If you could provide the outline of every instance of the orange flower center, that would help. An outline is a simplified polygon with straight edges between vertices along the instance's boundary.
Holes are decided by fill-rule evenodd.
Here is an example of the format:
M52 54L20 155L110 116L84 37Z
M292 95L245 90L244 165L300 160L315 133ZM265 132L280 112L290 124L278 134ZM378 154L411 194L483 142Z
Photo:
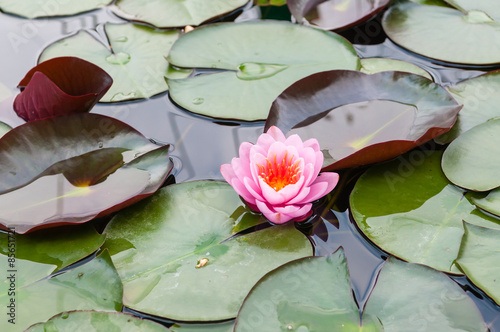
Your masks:
M287 153L286 151L283 158L279 163L277 160L275 154L274 159L270 160L266 157L267 164L262 166L263 165L257 165L259 169L259 175L263 180L267 184L276 191L278 191L290 184L295 184L299 179L301 172L302 172L299 167L299 159L294 163L292 163L293 156L289 158L287 157Z

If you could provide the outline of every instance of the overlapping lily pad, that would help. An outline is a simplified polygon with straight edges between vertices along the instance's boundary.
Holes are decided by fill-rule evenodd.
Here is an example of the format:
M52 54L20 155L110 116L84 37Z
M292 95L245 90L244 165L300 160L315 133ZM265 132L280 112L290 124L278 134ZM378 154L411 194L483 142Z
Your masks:
M239 197L227 183L207 181L197 181L166 186L149 198L119 213L110 223L105 230L108 239L105 246L110 249L113 261L124 284L124 305L138 311L182 321L216 321L235 317L243 299L257 281L267 272L291 260L310 255L313 251L308 239L290 224L271 227L234 237L237 232L266 221L262 216L253 214L246 210Z
M224 23L205 26L183 35L172 47L168 59L175 66L191 68L204 68L221 69L225 71L209 73L182 80L168 80L171 98L181 106L193 112L216 118L236 119L250 121L266 119L272 102L282 91L297 80L316 72L334 69L349 69L358 70L359 60L353 47L347 40L333 33L284 22L270 21L257 21L240 23Z
M295 18L297 22L302 23L306 22L318 27L329 30L344 29L362 23L375 15L384 9L390 1L388 0L308 0L288 0L287 4L290 11Z
M264 276L251 291L241 307L235 326L235 332L260 331L264 332L285 331L379 331L394 332L423 330L428 331L488 331L487 327L473 302L460 287L442 273L421 265L405 263L391 257L385 262L360 318L358 307L353 298L347 264L343 250L338 251L325 257L309 257L286 264Z
M164 76L178 78L187 77L191 71L181 71L171 68L165 59L173 43L179 36L179 31L173 30L166 31L129 23L123 24L106 23L104 27L105 36L100 36L100 40L96 39L95 32L83 30L74 35L58 41L48 46L41 54L39 62L45 61L52 58L64 56L72 56L81 58L95 64L107 72L113 79L113 85L100 101L105 102L111 102L147 98L166 91L168 87L165 82Z
M28 332L66 331L81 332L91 332L112 331L116 332L125 331L165 332L170 330L164 326L149 320L140 319L130 314L120 313L92 311L88 311L73 311L61 313L51 318L46 322L35 324L25 331Z
M496 119L477 126L471 129L459 137L448 146L443 156L442 165L444 173L449 180L460 187L477 191L487 191L500 187L500 169L498 166L500 162L500 145L496 144L500 139L500 119Z
M103 7L111 3L113 0L87 0L83 1L77 0L51 1L46 1L34 2L31 0L0 0L0 10L3 12L18 15L27 18L34 18L58 16L62 16L73 15L92 10Z
M128 20L143 22L161 28L183 27L189 25L198 25L222 15L229 13L248 3L248 0L191 0L184 1L172 0L158 0L154 1L148 0L119 0L114 4L113 11L117 15Z
M158 147L132 128L118 120L100 115L83 113L56 117L27 123L8 132L0 141L0 208L2 212L0 222L6 227L14 228L17 233L24 233L34 228L54 226L63 223L81 223L96 217L105 215L137 201L156 191L166 178L173 166L168 156L168 146Z
M495 215L500 216L500 189L495 189L488 193L489 194L485 197L479 198L473 198L472 200L477 207L490 213Z
M22 92L15 99L13 107L17 114L26 121L32 121L45 118L73 113L88 112L104 95L108 90L113 82L110 76L98 66L76 57L57 57L41 63L30 70L18 85Z
M468 3L472 9L466 12L453 8L430 4L421 4L408 0L398 2L391 6L384 16L382 23L385 32L394 42L411 51L433 59L452 63L474 65L490 65L500 63L500 22L496 16L498 4L491 1L487 4L483 2L484 6L477 7L475 1L449 1L449 3Z
M27 260L38 263L53 265L57 268L53 272L65 267L77 261L86 257L96 251L104 242L105 236L98 233L92 225L86 224L70 227L61 227L56 232L49 230L42 230L25 235L0 233L0 253L4 255L14 254L17 259Z
M295 83L287 89L273 102L265 128L276 126L289 134L296 133L304 139L317 138L325 156L323 167L327 170L331 170L368 164L393 158L445 132L451 128L461 107L442 87L421 76L402 72L383 72L370 75L355 71L335 70L311 75Z
M362 58L361 61L361 67L360 71L367 74L372 74L384 71L399 71L411 73L423 76L430 80L433 80L432 76L425 70L418 66L411 63L399 60L392 59L386 58Z
M0 284L0 301L6 305L14 302L15 324L10 323L8 319L13 317L6 315L0 322L0 331L23 331L33 324L46 320L62 311L77 310L87 310L120 311L122 306L121 300L122 296L122 286L118 275L107 252L105 252L88 263L53 277L47 278L56 265L37 263L21 259L16 259L14 270L9 272L11 278ZM3 267L8 267L8 257L0 254L0 261ZM14 288L15 294L9 294L9 288Z
M466 80L447 88L447 89L458 102L464 105L458 116L457 121L451 130L435 139L439 143L449 143L460 135L473 127L496 117L500 117L500 109L498 106L500 103L500 96L498 92L500 89L500 71L496 70L471 79Z
M234 320L222 323L204 324L191 324L177 323L170 327L171 331L190 332L233 332Z
M457 261L460 267L472 281L476 285L484 291L488 295L500 306L500 267L498 263L500 259L500 230L476 226L471 224L465 223L465 234Z
M407 261L424 264L445 272L461 274L455 263L464 231L462 221L466 221L477 225L500 229L500 221L482 213L469 201L470 197L447 181L440 167L441 151L416 150L393 161L372 167L360 177L351 194L350 203L353 217L360 229L371 241L384 250Z
M485 12L489 16L496 21L500 21L500 9L497 1L493 0L443 0L447 3L452 6L463 11L479 10Z

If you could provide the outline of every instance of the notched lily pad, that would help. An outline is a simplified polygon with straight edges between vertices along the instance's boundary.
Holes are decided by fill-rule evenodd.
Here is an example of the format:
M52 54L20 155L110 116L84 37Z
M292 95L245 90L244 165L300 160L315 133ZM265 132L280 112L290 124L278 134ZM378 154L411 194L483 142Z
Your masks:
M173 43L178 37L181 32L174 30L157 30L149 27L128 23L122 24L106 23L103 30L105 34L97 39L95 31L82 30L74 35L58 41L48 46L40 55L39 63L55 57L68 56L78 57L99 66L113 78L113 85L100 101L105 102L113 102L146 98L150 97L168 90L164 77L187 77L191 71L180 71L170 67L165 59Z
M183 1L173 0L158 0L154 1L148 0L118 0L112 8L115 14L125 19L150 24L159 28L166 28L183 27L188 25L195 26L199 25L205 22L231 12L245 5L250 0L187 0Z
M350 204L353 217L361 231L373 242L382 249L407 261L424 264L447 273L462 274L455 264L464 231L462 221L464 220L477 225L500 229L500 222L496 219L485 215L470 202L471 197L448 181L441 170L440 163L442 153L439 151L415 150L392 161L372 167L359 178L350 196Z
M170 330L164 326L152 321L138 318L130 314L114 312L102 312L101 311L75 311L63 312L51 318L46 322L36 324L27 329L26 332L66 331L80 332L123 331L165 332Z
M323 166L325 170L332 170L363 165L383 161L397 156L445 132L451 128L461 107L442 87L421 76L402 72L382 72L369 75L357 71L334 70L311 75L295 83L279 95L272 105L265 128L276 126L288 134L296 133L304 139L317 138L323 150L325 157Z
M500 145L496 144L500 139L500 119L495 119L476 126L463 134L452 142L447 148L444 153L442 163L443 172L449 180L458 186L464 188L477 191L487 191L500 187L500 169L498 166L500 162Z
M40 119L74 113L88 112L104 95L109 89L113 81L107 73L99 67L87 61L74 57L57 57L41 63L30 70L18 85L21 91L14 101L13 107L19 117L28 122Z
M225 70L205 74L181 80L168 80L171 98L181 106L192 112L216 118L235 119L246 121L253 121L266 119L273 100L286 88L294 82L310 74L331 69L347 69L358 70L359 60L353 47L347 40L336 34L290 23L274 21L255 21L240 23L223 23L204 26L182 36L173 46L168 57L171 64L184 68L207 68Z
M36 18L58 16L64 16L73 15L97 9L109 5L113 0L88 0L82 1L78 0L48 1L33 2L32 0L0 0L0 10L3 12L16 15L27 18Z
M254 214L245 209L239 197L227 183L207 181L196 181L166 186L149 198L119 213L114 217L105 230L107 240L104 247L108 247L124 285L124 305L138 311L182 321L215 321L234 318L245 296L259 278L269 271L288 261L313 254L312 248L307 238L291 224L271 227L235 236L242 226L249 227L266 222L262 216Z
M388 5L389 0L322 0L287 0L287 5L296 21L300 23L309 23L313 26L329 30L345 29L357 25L371 18L384 9Z
M477 308L464 291L444 274L424 266L416 264L405 263L391 257L385 262L360 317L360 311L353 297L347 263L343 250L339 249L334 253L325 257L310 257L290 262L265 275L250 292L242 305L235 324L234 332L260 331L264 332L285 331L345 331L349 332L368 331L414 331L422 328L431 331L486 331L488 330ZM432 311L423 313L422 308L432 307ZM409 317L417 318L423 315L421 319L409 320Z
M7 315L5 319L0 320L0 331L22 331L34 324L46 320L62 311L83 310L121 311L122 306L122 297L123 291L120 279L112 263L107 250L90 262L52 277L48 277L55 265L42 264L16 258L15 271L9 273L14 274L15 294L9 294L10 282L0 282L0 301L7 304L13 302L9 300L15 296L15 312L14 317ZM0 263L4 266L8 266L8 257L0 254ZM9 322L7 318L14 318L15 325Z
M100 115L84 113L55 117L27 123L8 132L0 141L0 208L2 212L0 221L3 225L21 234L35 228L54 226L71 223L82 223L99 216L103 216L135 202L153 193L163 182L173 166L168 156L168 146L158 147L132 128L118 120Z
M492 65L500 63L500 22L497 15L489 15L490 11L498 13L498 4L490 0L488 5L484 2L480 9L476 6L477 1L448 1L451 5L458 3L467 3L471 9L467 11L443 6L404 0L394 4L385 14L382 23L384 30L391 40L403 47L411 51L430 58L451 63L471 65Z

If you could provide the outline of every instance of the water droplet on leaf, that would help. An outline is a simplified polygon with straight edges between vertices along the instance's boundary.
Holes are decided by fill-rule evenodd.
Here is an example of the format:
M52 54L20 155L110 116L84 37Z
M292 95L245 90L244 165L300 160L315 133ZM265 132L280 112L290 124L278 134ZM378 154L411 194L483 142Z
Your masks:
M204 98L194 98L192 101L193 104L198 105L202 104L204 102Z
M127 64L130 60L130 58L131 58L129 54L124 52L120 52L116 54L112 54L107 57L106 56L106 61L111 64L118 65L123 65Z

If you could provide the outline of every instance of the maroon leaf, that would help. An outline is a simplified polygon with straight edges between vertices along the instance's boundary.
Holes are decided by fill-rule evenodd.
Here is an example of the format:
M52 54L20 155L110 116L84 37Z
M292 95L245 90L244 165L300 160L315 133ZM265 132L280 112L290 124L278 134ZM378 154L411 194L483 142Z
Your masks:
M462 106L457 103L444 88L421 76L402 72L383 72L370 75L354 71L337 70L318 73L307 77L295 83L286 90L274 101L264 130L273 125L277 126L288 135L297 133L304 139L317 138L325 156L324 171L358 166L382 161L393 158L449 130L455 122L458 113Z
M0 224L0 228L13 227L18 233L65 224L80 223L111 213L140 200L155 192L161 185L172 169L173 165L168 156L169 146L158 147L131 127L113 118L95 114L82 113L49 118L30 122L13 129L0 139Z
M18 115L27 122L66 114L88 112L108 90L112 83L112 78L101 68L91 63L76 57L60 57L51 59L41 63L29 71L18 86L21 92L14 101L14 109Z

